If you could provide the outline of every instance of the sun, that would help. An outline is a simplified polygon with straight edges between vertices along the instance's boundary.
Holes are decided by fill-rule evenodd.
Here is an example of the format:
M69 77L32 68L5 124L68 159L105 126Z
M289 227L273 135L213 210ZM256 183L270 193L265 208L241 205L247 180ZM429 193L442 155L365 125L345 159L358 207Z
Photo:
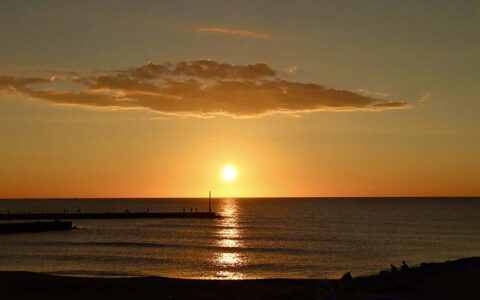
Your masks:
M237 176L237 170L234 166L230 165L226 165L222 168L221 172L221 176L223 179L224 180L228 182L235 180Z

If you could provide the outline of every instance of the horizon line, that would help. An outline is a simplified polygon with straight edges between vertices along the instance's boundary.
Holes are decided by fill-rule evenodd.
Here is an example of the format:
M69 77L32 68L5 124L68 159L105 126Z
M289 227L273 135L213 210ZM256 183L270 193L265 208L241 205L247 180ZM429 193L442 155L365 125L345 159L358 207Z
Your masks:
M211 197L213 199L380 199L384 198L389 199L411 199L415 198L432 199L468 198L480 198L479 194L474 196L287 196L277 197L273 196L245 197ZM0 201L5 200L131 200L135 199L154 200L163 200L186 199L207 199L210 197L204 197L24 197L4 198L0 198Z

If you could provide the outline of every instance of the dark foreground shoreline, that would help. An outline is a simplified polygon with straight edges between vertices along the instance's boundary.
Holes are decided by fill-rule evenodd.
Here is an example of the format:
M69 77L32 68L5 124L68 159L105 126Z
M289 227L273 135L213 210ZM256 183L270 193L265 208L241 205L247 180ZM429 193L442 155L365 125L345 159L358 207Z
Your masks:
M426 263L410 268L405 267L382 272L378 274L365 277L349 278L349 276L336 280L290 279L233 280L190 280L155 277L119 278L103 278L69 277L27 272L0 272L0 299L103 299L296 299L480 299L480 256L441 263Z

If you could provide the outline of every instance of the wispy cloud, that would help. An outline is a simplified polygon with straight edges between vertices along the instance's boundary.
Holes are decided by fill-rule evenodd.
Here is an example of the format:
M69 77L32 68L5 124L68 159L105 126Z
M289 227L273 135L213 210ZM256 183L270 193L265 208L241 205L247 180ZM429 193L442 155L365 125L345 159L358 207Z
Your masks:
M266 33L263 33L251 31L243 29L235 29L220 27L200 27L202 28L197 28L195 31L203 33L217 34L221 34L237 36L241 37L259 39L269 39L270 35Z
M142 108L165 114L204 117L219 115L224 115L240 117L257 116L276 113L288 113L294 115L304 112L325 110L338 111L354 110L374 111L405 108L407 103L373 97L350 91L327 88L318 84L289 81L278 77L279 72L264 63L245 65L236 65L206 60L198 60L173 64L158 64L150 63L139 67L108 72L100 75L80 76L69 80L84 87L76 91L61 89L49 78L38 77L20 78L9 76L0 76L0 91L22 94L31 97L56 103L80 105L90 107L119 108Z
M428 92L427 92L421 96L419 100L420 104L421 103L429 102L430 101L432 97L432 93Z

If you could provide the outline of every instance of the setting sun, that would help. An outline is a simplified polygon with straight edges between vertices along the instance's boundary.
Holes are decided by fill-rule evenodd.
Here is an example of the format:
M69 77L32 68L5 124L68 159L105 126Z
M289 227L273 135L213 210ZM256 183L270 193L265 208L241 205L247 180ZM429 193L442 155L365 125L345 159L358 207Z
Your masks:
M229 182L235 180L237 176L237 170L234 166L230 165L226 165L222 168L221 175L222 179Z

